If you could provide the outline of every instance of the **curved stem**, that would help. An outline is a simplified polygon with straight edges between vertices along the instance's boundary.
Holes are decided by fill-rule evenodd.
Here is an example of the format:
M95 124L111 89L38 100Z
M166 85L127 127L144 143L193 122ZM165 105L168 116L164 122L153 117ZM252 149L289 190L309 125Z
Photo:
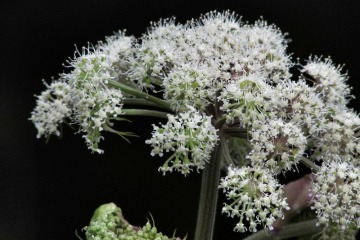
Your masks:
M220 177L221 163L220 159L221 153L221 148L220 143L217 144L213 152L211 157L210 162L203 171L198 211L196 227L194 240L212 240L213 236L217 206L218 193L219 189L218 189Z
M313 219L313 220L290 224L283 227L278 234L274 234L274 233L266 229L264 229L243 239L244 240L268 240L275 239L280 240L289 238L293 237L297 237L310 235L314 235L322 231L324 227L318 226L316 226L317 219Z
M139 109L122 109L123 115L132 116L144 116L155 117L167 119L167 116L169 113L153 110Z
M109 86L119 89L122 91L130 94L143 99L148 100L156 104L160 107L165 109L168 110L172 111L169 103L163 100L156 97L140 91L131 87L125 85L121 83L111 80L108 81Z

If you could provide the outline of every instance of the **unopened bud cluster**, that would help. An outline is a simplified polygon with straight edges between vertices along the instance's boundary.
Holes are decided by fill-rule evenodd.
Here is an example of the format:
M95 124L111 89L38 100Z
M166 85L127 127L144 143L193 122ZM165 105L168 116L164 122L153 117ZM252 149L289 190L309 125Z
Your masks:
M100 206L95 212L90 222L89 226L85 227L86 235L87 240L171 240L175 238L169 238L161 233L157 231L156 227L152 226L148 221L145 226L141 227L135 227L129 224L123 217L121 209L112 203L108 203Z

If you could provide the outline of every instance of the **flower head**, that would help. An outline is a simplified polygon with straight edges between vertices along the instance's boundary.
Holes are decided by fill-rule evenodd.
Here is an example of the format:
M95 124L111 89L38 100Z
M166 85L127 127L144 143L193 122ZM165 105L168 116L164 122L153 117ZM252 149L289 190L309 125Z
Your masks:
M248 230L251 232L256 232L259 225L271 229L273 224L277 218L282 218L283 214L282 209L289 209L285 198L282 197L283 192L282 191L281 186L269 171L261 168L244 167L240 168L230 166L226 177L221 179L220 186L223 190L228 200L233 202L229 204L225 203L222 212L227 214L232 217L239 217L240 219L234 230L240 232L244 232ZM244 226L245 221L249 222L249 227Z
M320 169L315 175L316 175L315 181L311 190L313 195L312 201L313 205L311 208L314 209L318 216L318 223L327 226L332 222L339 226L341 230L347 229L350 225L355 224L359 229L360 225L360 170L358 166L354 166L351 162L346 161L342 161L336 156L328 156L333 159L326 159Z
M154 130L152 134L152 138L146 141L146 143L151 145L152 149L151 156L157 155L162 156L167 152L172 152L170 156L165 163L159 170L164 172L176 170L186 175L195 167L199 170L204 168L206 163L210 158L211 153L218 140L217 131L211 123L211 118L203 114L201 114L194 108L189 105L187 111L179 114L178 116L168 115L168 121L164 126L162 123L160 127L154 125Z
M67 80L72 86L71 96L74 107L74 111L73 122L80 126L80 131L85 133L84 137L89 147L92 151L103 152L99 149L98 144L102 138L101 133L109 124L109 117L116 117L121 114L122 102L123 96L120 90L110 89L107 86L107 81L114 78L111 73L111 67L112 65L110 61L111 57L101 52L96 51L81 56L72 63L75 68L70 74L64 74L63 78Z
M313 81L318 92L322 94L325 102L331 105L334 104L345 105L348 103L348 99L351 98L350 92L351 88L348 86L347 82L348 78L347 74L341 73L343 66L339 65L335 66L330 58L325 58L324 60L320 57L316 57L312 58L309 58L308 63L303 67L302 72L306 73L310 78L311 81Z
M79 125L79 132L83 132L86 143L91 150L99 153L103 152L99 148L98 144L102 138L101 133L104 129L116 132L109 127L113 124L109 121L122 113L122 101L124 98L123 94L120 90L108 87L108 80L117 80L123 73L124 58L131 52L132 38L123 36L125 34L121 32L107 39L106 43L101 43L96 47L89 46L83 48L81 54L77 49L74 59L68 60L68 62L73 71L61 74L60 79L47 86L48 90L44 91L38 98L37 102L37 106L33 112L31 118L38 130L38 138L42 135L46 137L50 134L60 135L58 127L66 118L70 118L70 123Z
M69 94L71 87L68 83L60 81L55 81L49 85L45 84L48 89L44 91L37 97L36 106L31 115L30 119L34 124L38 131L37 137L40 138L41 136L48 137L52 134L60 136L59 126L64 122L66 118L70 116L72 112L71 106L71 99Z
M305 150L307 142L299 124L292 122L285 122L280 119L271 119L269 120L260 121L258 120L253 122L251 131L250 131L253 148L247 157L249 159L253 166L265 166L272 170L275 174L282 170L290 170L298 163Z

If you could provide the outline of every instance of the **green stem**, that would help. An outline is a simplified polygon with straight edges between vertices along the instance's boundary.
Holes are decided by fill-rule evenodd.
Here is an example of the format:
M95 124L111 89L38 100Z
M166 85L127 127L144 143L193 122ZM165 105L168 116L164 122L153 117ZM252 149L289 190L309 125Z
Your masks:
M203 171L200 194L199 204L195 234L194 240L213 240L213 235L215 223L215 219L217 210L218 189L220 177L221 163L220 159L221 153L221 147L219 142L212 153L211 159L209 164L205 166L205 168Z
M170 107L170 104L167 102L154 96L150 95L146 93L125 85L121 83L111 80L108 81L109 86L120 89L122 91L140 98L145 99L157 104L159 107L172 111Z
M234 163L231 157L229 149L227 145L227 144L226 140L224 136L221 136L220 138L221 144L221 148L224 159L225 160L226 168L229 166L234 165Z
M243 239L244 240L269 240L273 239L280 240L294 237L309 236L314 235L322 231L324 227L318 226L316 226L317 219L312 219L314 220L310 220L302 222L290 224L283 227L278 234L274 234L270 231L266 229L264 229Z
M151 81L154 85L161 86L162 86L163 80L157 77L151 77Z
M223 129L223 133L227 135L228 136L236 137L241 138L247 138L247 130L242 128L236 127L228 127Z
M161 118L167 119L167 116L169 113L153 110L139 109L122 109L122 113L123 111L124 115L131 116L145 116Z
M300 162L315 172L319 171L319 166L318 166L312 161L304 157L301 157Z
M127 98L122 101L122 103L125 105L137 105L146 106L155 107L159 107L159 105L144 99L138 98Z
M219 129L224 125L226 121L226 117L221 117L220 119L216 121L214 125L216 129Z

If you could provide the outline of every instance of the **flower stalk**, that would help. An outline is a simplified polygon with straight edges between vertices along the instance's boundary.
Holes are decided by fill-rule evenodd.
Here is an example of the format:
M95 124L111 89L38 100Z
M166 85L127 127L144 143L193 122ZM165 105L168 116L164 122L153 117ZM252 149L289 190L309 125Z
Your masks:
M122 109L123 114L127 116L140 116L155 117L160 118L167 119L167 117L168 113L154 110L140 109Z

